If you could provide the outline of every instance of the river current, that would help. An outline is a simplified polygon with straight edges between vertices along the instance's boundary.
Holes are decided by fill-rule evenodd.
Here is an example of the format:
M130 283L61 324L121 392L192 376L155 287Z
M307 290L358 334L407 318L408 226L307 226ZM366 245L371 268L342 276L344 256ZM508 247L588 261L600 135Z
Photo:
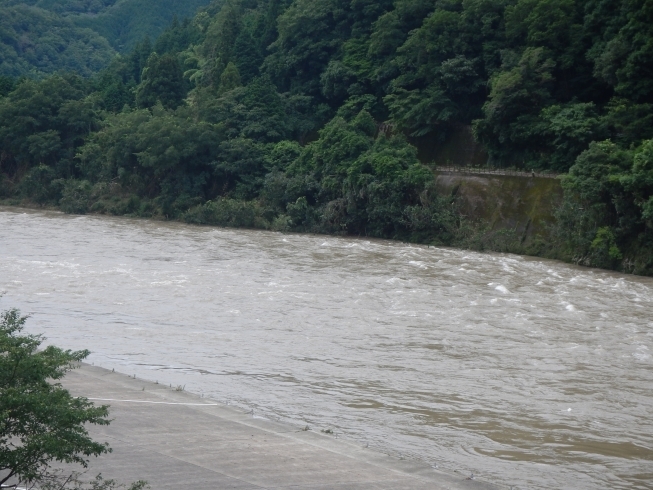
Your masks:
M653 280L514 255L481 253L384 241L189 226L177 223L61 214L0 207L0 308L17 307L29 315L28 332L45 334L48 342L68 349L91 349L90 363L175 386L279 420L318 431L330 429L339 436L398 457L420 460L502 485L538 489L653 488Z

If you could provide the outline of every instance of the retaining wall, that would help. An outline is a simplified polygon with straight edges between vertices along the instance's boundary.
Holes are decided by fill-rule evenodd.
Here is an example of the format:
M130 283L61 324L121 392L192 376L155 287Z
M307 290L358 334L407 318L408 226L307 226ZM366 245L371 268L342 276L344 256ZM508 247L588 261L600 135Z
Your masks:
M478 175L441 171L436 171L436 185L439 193L456 197L464 215L474 220L481 220L489 226L491 230L510 229L515 231L526 240L538 236L546 236L550 227L555 221L554 213L562 198L562 190L559 179L546 177L534 177L502 175Z

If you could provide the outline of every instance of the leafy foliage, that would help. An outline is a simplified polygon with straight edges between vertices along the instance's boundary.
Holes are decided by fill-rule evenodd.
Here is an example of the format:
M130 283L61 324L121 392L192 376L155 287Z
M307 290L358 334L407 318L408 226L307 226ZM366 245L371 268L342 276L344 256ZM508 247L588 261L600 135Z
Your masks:
M6 6L0 1L0 75L15 77L26 75L40 77L60 70L73 71L83 76L89 76L108 65L115 52L106 40L94 31L76 26L71 20L41 9L24 5Z
M20 316L18 310L9 310L0 315L0 485L12 478L28 483L37 483L49 480L53 473L51 467L52 462L76 463L86 467L89 456L97 456L109 451L108 445L94 442L88 435L85 424L108 425L108 406L97 407L84 398L71 396L59 382L74 365L89 356L87 351L64 351L52 346L39 350L43 337L22 334L26 318Z
M0 78L1 193L14 199L61 207L70 212L101 212L186 219L191 222L356 234L446 243L473 244L471 225L456 212L455 200L436 194L431 170L418 160L416 146L443 141L462 126L473 128L476 139L486 147L492 165L569 172L554 242L539 251L581 263L649 272L650 226L653 209L647 175L648 142L653 138L653 13L649 1L637 0L214 0L189 20L173 19L173 12L183 15L203 2L187 3L183 12L169 1L160 2L150 19L142 19L151 0L91 3L86 0L34 0L29 7L4 0L5 9L51 9L73 24L90 26L109 37L121 54L89 81L59 74L41 82ZM157 39L162 20L172 21ZM500 248L497 233L486 243ZM81 17L81 11L98 15Z
M164 107L174 109L180 105L185 95L185 89L182 72L177 59L173 54L166 54L162 56L153 53L149 58L141 76L141 82L136 91L136 105L141 108L148 108L153 106L159 101Z
M27 76L38 78L60 71L69 71L88 77L107 67L116 54L129 52L146 37L157 38L172 23L178 29L168 29L157 48L160 55L170 51L180 52L197 40L197 33L187 28L191 25L189 21L177 22L178 17L183 19L193 16L199 8L206 6L211 0L189 0L182 2L171 0L129 0L125 1L107 0L0 0L0 75L16 77Z
M601 267L615 268L621 266L630 272L650 275L653 271L653 257L651 252L653 245L653 170L653 140L647 140L633 150L623 150L610 141L592 142L588 150L581 154L563 182L566 192L565 200L559 214L559 242L570 258L579 263Z
M21 184L21 188L29 198L33 196L40 204L49 200L48 196L56 196L51 184L54 179L71 177L75 171L74 157L78 147L84 142L85 137L98 127L99 119L93 99L86 96L85 82L79 77L72 75L61 76L57 75L39 82L25 80L11 93L0 100L0 143L2 147L2 156L0 160L0 170L13 175L26 176L26 181Z
M107 39L116 51L123 53L128 52L144 37L157 38L176 17L184 18L193 16L199 8L206 6L211 0L186 0L182 2L174 0L131 0L114 2L95 16L81 15L74 17L75 25L91 29Z

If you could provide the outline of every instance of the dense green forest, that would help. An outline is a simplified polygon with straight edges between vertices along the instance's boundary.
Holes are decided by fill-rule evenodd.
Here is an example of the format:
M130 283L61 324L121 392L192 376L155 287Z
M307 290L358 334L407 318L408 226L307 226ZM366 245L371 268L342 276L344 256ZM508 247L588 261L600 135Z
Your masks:
M187 0L183 2L171 0L0 0L0 75L16 77L24 76L39 77L63 70L73 72L88 77L107 67L117 52L126 53L145 37L157 38L170 24L175 16L181 18L192 17L199 8L207 5L210 0Z
M154 42L146 38L91 78L62 72L41 80L6 78L0 80L0 194L6 202L54 205L69 213L91 212L181 219L193 223L360 235L481 248L497 241L482 223L473 222L458 213L455 198L436 193L432 168L417 159L420 142L444 141L460 127L473 127L475 138L487 148L491 166L550 170L561 173L565 197L549 235L526 245L506 232L500 249L555 257L579 263L645 274L653 274L653 3L646 0L228 0L211 3L191 20L173 22Z
M108 65L116 53L105 39L92 30L77 27L67 19L56 14L45 10L25 5L7 6L0 5L0 75L16 77L25 76L38 77L61 70L73 71L83 76L90 76Z
M146 36L155 39L167 28L175 17L182 18L193 17L199 8L207 5L211 0L120 0L116 2L112 0L101 0L105 2L113 2L114 4L101 11L96 15L79 15L73 18L76 25L90 28L108 40L115 50L121 53L129 52L140 41ZM57 1L68 3L66 0Z

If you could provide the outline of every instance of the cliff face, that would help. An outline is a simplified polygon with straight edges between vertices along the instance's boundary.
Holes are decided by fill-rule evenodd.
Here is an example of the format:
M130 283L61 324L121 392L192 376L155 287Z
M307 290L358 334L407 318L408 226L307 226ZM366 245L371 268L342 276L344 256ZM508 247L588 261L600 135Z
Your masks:
M559 180L554 178L490 175L464 175L446 172L436 172L436 183L438 191L441 195L455 196L464 215L472 220L485 222L491 231L506 229L512 230L522 238L522 242L526 242L536 237L547 237L549 226L555 222L554 213L562 197L562 190Z

